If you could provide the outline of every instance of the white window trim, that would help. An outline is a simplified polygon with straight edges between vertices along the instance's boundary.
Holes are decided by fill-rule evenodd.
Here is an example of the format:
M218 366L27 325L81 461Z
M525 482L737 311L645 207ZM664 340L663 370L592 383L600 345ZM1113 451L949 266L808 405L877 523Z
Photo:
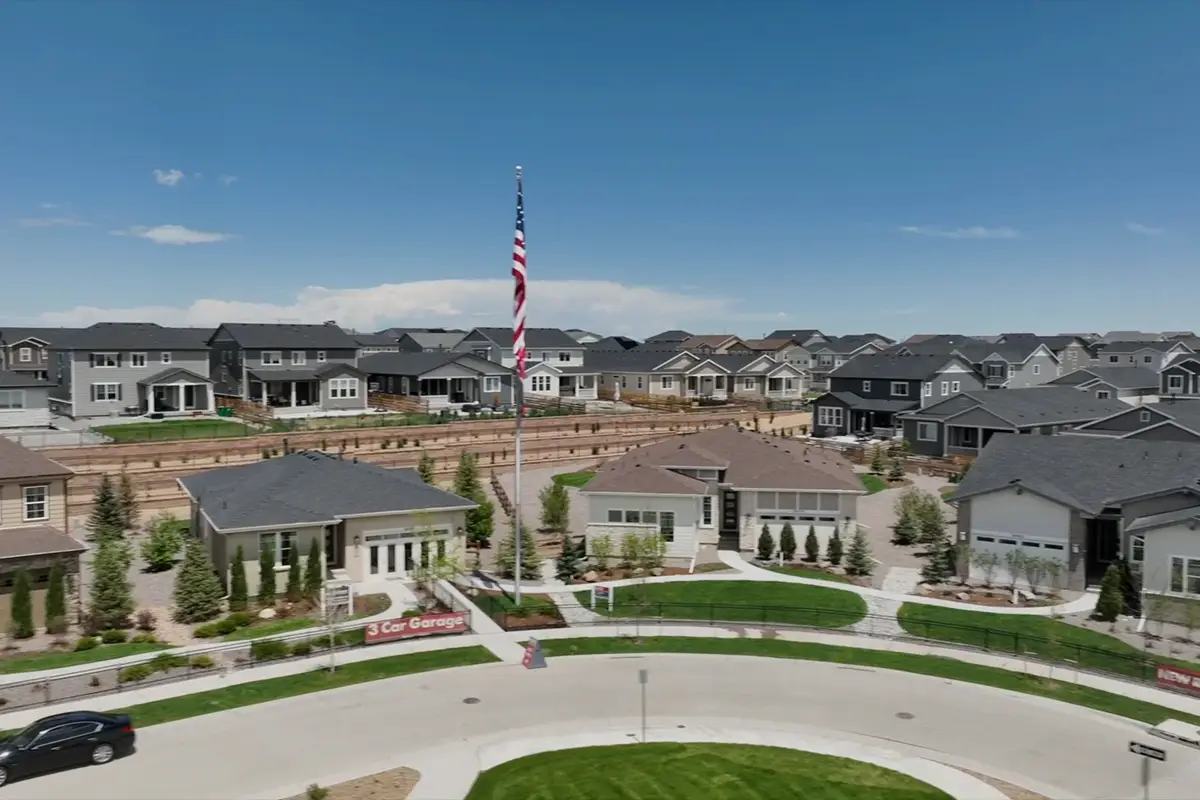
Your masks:
M327 355L326 351L321 350L316 352L316 359L318 363L325 363L327 360Z
M951 384L951 394L960 392L961 387L961 383L958 381L952 381Z
M305 366L307 363L307 351L298 351L294 350L290 352L290 366Z
M864 380L862 383L862 392L870 392L872 389L872 382L869 380Z
M936 442L938 437L936 423L919 421L917 424L917 437L918 441L929 442ZM926 429L932 431L932 435L926 435Z
M1139 415L1139 421L1143 423L1147 423L1151 421L1151 413L1147 410L1142 410Z
M92 393L94 397L93 402L121 402L121 383L93 383L91 387L116 387L115 396L111 397L100 398L97 389L93 388ZM106 395L110 393L105 392Z
M1174 389L1183 390L1183 376L1179 375L1168 375L1168 389Z
M1130 562L1134 564L1140 564L1144 563L1145 551L1145 536L1135 535L1130 538ZM1140 543L1140 558L1137 554L1139 549L1138 546Z
M1010 379L1015 376L1016 369L1015 365L1009 365L1007 369L1007 375Z
M571 361L571 354L568 352L558 352L558 361L561 363L566 363Z
M941 381L941 393L940 391L941 396L947 396L949 392L949 381Z
M551 376L538 375L531 378L531 392L548 392L552 391ZM622 388L626 388L626 377L622 375Z
M130 353L129 364L130 368L145 368L148 362L147 353L141 352Z
M923 397L931 397L933 393L933 386L932 382L927 382L923 384Z
M744 377L742 380L743 389L750 389L752 390L756 388L756 379L753 377Z
M282 351L261 351L260 356L260 364L263 366L282 366Z
M50 494L48 484L22 486L22 516L24 522L35 522L46 521L50 519L50 510L49 506ZM41 504L42 514L38 516L30 515L31 504L35 506ZM39 500L30 498L30 493L39 491L43 494Z
M298 535L296 531L280 531L276 532L266 532L258 534L258 556L260 561L263 549L262 544L264 537L272 537L271 546L275 563L274 567L277 572L283 572L289 569L289 561L281 559L283 537L288 535L292 536L292 549L296 548L298 544ZM302 562L305 554L301 551L300 555Z
M484 393L499 393L502 387L501 378L496 376L485 376L483 388Z
M673 376L662 376L660 379L661 388L666 389L673 389Z
M160 363L164 365L168 365L172 364L173 360L172 353L165 351L160 353Z
M355 378L335 378L328 381L328 395L330 399L357 399L359 396L359 379Z
M844 409L837 406L820 406L818 409L818 425L822 427L842 427L844 419Z
M22 410L26 408L26 404L25 391L20 389L0 389L0 398L3 398L4 402L0 403L0 410Z
M1096 395L1097 399L1106 400L1111 399L1111 390L1097 390Z
M1167 585L1167 594L1182 597L1196 597L1200 596L1200 591L1196 592L1191 592L1187 591L1188 581L1188 570L1189 562L1195 562L1200 563L1200 557L1195 557L1179 555L1169 555L1168 560ZM1182 583L1179 590L1172 588L1173 570L1173 564L1176 559L1183 561L1181 576Z
M115 369L119 367L120 361L119 353L113 352L95 352L90 355L93 369ZM109 364L97 364L98 357L104 357L111 360L115 363Z
M909 387L907 382L899 381L892 381L890 387L890 395L896 397L909 397ZM899 388L902 391L898 391Z
M32 357L33 352L31 347L22 347L18 349L18 361L24 363L32 362L33 358Z
M1041 365L1035 363L1032 367L1032 374L1036 376L1041 374Z
M714 497L707 495L701 498L701 508L700 523L699 527L706 528L715 528ZM707 522L704 520L707 516Z

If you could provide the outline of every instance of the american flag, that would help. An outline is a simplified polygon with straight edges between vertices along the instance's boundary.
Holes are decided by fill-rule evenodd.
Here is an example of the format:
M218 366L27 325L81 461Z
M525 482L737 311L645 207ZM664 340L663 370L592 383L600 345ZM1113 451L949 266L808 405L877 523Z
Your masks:
M526 376L526 363L527 351L525 341L526 309L526 277L525 224L523 202L522 175L520 167L517 167L517 178L516 223L513 255L512 272L515 284L514 291L513 347L518 377L523 381Z

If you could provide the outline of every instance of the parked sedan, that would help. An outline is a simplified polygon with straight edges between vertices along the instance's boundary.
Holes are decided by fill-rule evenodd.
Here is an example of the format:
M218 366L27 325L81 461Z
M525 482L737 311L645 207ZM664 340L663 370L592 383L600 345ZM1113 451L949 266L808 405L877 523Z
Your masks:
M80 711L60 714L41 719L19 732L0 741L0 787L19 777L87 764L107 764L115 758L133 752L136 736L129 716Z

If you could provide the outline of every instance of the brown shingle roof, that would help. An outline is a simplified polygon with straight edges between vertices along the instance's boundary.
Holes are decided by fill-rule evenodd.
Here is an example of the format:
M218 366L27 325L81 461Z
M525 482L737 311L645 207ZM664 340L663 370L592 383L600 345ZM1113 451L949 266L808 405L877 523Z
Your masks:
M694 494L709 494L709 484L673 472L671 468L713 468L726 470L725 482L739 489L771 489L817 491L865 491L850 463L831 451L807 445L798 441L763 435L731 426L691 433L635 449L600 470L583 492Z
M732 339L739 339L735 334L715 334L713 335L695 335L685 340L681 346L684 349L701 346L717 347L727 342Z
M744 344L752 350L761 351L775 351L783 348L793 343L793 340L785 338L752 339L742 340Z
M49 526L36 526L4 529L0 529L0 559L5 559L43 555L78 553L87 549L84 545L71 537Z
M6 437L0 435L0 481L74 475L73 471L37 452L33 451Z

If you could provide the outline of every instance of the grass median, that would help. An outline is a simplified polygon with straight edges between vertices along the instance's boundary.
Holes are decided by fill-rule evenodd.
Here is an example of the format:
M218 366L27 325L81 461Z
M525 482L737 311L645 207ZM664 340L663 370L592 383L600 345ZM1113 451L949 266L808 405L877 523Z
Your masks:
M684 637L598 638L542 639L542 648L547 657L581 655L651 653L680 653L787 658L893 670L994 687L1069 703L1155 725L1167 719L1176 719L1200 725L1200 718L1176 710L1085 686L959 661L951 658L779 640Z
M62 669L93 665L103 666L104 661L142 654L149 654L164 650L172 649L172 645L157 643L118 643L100 645L88 650L53 653L41 653L19 654L0 659L0 674L13 674Z
M112 713L129 714L137 727L145 727L337 688L436 670L498 662L498 658L482 645L392 656L340 665L332 673L317 667L303 673L258 681L126 707Z
M850 591L787 582L707 580L636 584L614 587L614 609L610 612L606 603L598 601L595 611L603 615L627 618L644 617L684 620L785 624L809 627L838 628L863 620L868 609L861 595ZM576 593L579 601L590 608L590 590Z

